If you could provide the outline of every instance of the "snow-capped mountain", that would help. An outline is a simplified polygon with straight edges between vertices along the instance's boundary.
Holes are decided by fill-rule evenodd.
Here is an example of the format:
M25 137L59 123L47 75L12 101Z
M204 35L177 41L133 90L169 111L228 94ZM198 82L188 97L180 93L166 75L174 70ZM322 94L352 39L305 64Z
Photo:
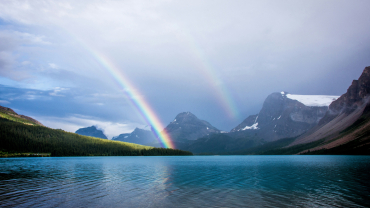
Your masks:
M316 125L325 114L331 102L332 102L340 96L316 95L299 95L289 94L285 92L276 92L267 97L259 114L247 117L243 122L230 131L237 137L247 134L256 134L265 141L273 141L278 139L297 136L307 131Z

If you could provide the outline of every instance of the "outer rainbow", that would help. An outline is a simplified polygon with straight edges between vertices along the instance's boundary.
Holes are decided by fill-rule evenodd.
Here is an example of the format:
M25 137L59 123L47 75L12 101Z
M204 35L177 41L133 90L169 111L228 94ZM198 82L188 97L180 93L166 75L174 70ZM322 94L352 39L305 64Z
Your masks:
M222 81L216 74L213 66L209 62L201 47L190 34L190 33L185 31L184 28L180 28L176 31L182 31L180 32L176 33L178 38L182 41L187 41L187 46L191 54L194 58L196 62L195 63L200 71L214 89L214 93L216 94L218 100L224 109L230 117L234 118L238 118L239 114L238 110L233 99L228 90L226 86Z

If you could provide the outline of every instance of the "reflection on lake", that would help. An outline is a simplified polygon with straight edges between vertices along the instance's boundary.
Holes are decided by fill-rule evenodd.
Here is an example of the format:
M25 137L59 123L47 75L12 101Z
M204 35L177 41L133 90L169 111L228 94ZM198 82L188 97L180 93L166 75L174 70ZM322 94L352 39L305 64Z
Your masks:
M370 157L366 156L181 156L177 157L83 157L43 158L0 158L0 207L152 207L327 207L370 207Z

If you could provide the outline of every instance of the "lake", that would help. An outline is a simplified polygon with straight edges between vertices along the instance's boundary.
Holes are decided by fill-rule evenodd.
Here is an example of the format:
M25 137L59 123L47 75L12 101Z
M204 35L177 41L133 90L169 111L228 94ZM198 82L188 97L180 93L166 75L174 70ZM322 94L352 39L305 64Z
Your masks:
M169 156L167 157L69 157L21 158L0 158L0 207L370 207L370 156Z

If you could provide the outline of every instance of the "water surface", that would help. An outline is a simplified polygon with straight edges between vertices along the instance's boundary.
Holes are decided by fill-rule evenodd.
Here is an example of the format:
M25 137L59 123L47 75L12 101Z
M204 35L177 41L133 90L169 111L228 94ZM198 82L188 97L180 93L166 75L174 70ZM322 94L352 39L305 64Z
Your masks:
M30 158L0 158L0 207L6 207L370 207L370 157L366 156L179 156L175 157L92 157Z

